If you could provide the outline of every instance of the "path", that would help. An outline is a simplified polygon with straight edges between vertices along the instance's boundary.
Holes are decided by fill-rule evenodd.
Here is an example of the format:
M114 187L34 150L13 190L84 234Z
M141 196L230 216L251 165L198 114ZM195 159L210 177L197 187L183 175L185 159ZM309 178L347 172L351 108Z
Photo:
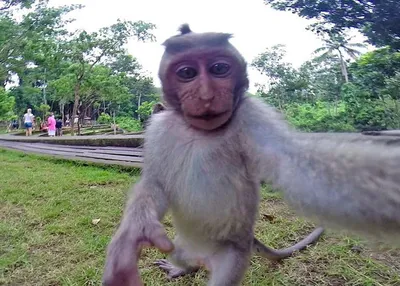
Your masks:
M0 147L17 150L29 153L33 153L71 160L85 161L100 164L118 165L141 168L143 164L143 149L141 148L144 138L144 134L136 134L134 135L105 135L83 136L66 136L50 138L48 137L30 137L6 135L0 135ZM300 138L304 135L309 139L313 137L317 138L321 137L328 138L332 137L346 141L365 142L380 144L400 146L400 136L394 136L370 136L362 135L358 133L311 133L306 134L298 133L295 135Z
M0 140L0 147L22 151L29 153L40 154L63 159L82 161L90 162L99 164L118 165L141 168L143 163L143 151L141 148L121 147L78 146L37 143L16 142L5 140Z

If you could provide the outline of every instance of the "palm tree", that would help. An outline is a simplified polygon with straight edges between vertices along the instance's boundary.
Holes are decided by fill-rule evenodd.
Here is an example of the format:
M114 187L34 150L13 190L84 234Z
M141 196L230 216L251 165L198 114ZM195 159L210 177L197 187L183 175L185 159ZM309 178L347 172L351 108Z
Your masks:
M341 67L341 71L346 83L349 83L347 66L345 58L346 55L352 57L350 58L355 59L362 53L356 49L359 48L366 48L366 45L361 43L350 43L351 37L345 37L345 35L336 33L334 34L330 34L329 37L324 39L324 46L317 49L314 51L314 55L321 54L314 59L314 60L318 62L322 62L326 59L334 56L338 57Z

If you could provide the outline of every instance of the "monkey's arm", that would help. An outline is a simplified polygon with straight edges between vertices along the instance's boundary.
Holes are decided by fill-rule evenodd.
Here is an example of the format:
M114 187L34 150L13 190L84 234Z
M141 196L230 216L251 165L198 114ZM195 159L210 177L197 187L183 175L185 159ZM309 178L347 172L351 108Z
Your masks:
M315 219L326 225L337 226L353 231L369 234L382 238L400 238L400 148L386 146L378 144L369 144L361 142L351 142L339 137L319 138L303 135L299 136L288 128L282 117L273 110L262 104L252 115L249 122L250 134L254 147L253 156L259 156L261 165L271 172L267 178L283 190L286 201L302 214Z
M122 286L127 285L138 286L142 285L137 265L141 250L144 246L154 246L165 252L172 251L173 247L172 243L168 238L160 222L167 209L167 200L164 195L162 188L155 183L154 180L148 180L145 173L142 178L134 187L132 195L126 206L124 214L120 225L111 242L108 247L105 269L103 277L103 285L112 286Z

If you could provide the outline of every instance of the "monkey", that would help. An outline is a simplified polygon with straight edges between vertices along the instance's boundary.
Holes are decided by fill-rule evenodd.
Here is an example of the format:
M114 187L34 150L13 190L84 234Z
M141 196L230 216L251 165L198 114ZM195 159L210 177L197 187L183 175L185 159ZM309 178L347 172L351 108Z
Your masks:
M166 108L163 103L159 102L155 103L157 104L154 104L152 111L152 114L155 114L160 112L166 109Z
M144 162L141 178L135 184L126 204L120 224L108 246L102 281L107 286L143 286L137 263L143 247L155 247L168 254L168 259L154 262L172 278L197 271L201 267L211 271L207 286L240 286L248 267L251 254L259 252L272 260L291 255L294 249L301 249L321 234L325 227L336 227L398 244L400 236L400 150L395 147L336 139L332 136L308 137L290 127L282 114L258 98L245 96L249 85L246 60L230 42L231 34L212 32L194 33L186 23L180 29L180 33L169 38L163 44L165 49L160 64L158 75L162 84L163 98L169 107L164 111L153 115L146 130L144 148ZM254 228L260 200L259 190L261 182L269 182L283 192L284 200L299 214L313 220L321 225L298 245L281 251L275 251L265 246L254 237ZM160 222L169 210L177 234L173 241L169 238Z

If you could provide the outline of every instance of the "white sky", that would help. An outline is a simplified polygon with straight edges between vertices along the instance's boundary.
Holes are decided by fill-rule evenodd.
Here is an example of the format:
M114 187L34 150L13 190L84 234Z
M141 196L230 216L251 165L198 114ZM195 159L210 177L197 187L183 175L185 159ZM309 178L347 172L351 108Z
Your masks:
M139 43L132 41L128 47L129 52L137 58L146 72L153 77L156 86L160 86L157 74L158 66L163 50L161 43L170 36L177 34L177 28L186 21L194 32L203 32L212 31L233 33L234 37L231 41L239 50L249 63L266 48L276 44L286 44L287 54L286 60L297 66L310 58L312 52L323 44L313 33L304 29L310 22L288 12L276 11L265 5L262 0L203 0L199 1L179 0L148 0L144 1L124 0L51 0L49 5L56 6L68 4L84 4L85 8L70 14L77 20L70 27L84 29L91 31L113 24L118 19L135 21L140 20L151 22L157 25L157 29L153 32L158 40L152 43ZM266 79L255 70L249 68L249 74L251 86L250 91L255 92L254 83L264 83Z

